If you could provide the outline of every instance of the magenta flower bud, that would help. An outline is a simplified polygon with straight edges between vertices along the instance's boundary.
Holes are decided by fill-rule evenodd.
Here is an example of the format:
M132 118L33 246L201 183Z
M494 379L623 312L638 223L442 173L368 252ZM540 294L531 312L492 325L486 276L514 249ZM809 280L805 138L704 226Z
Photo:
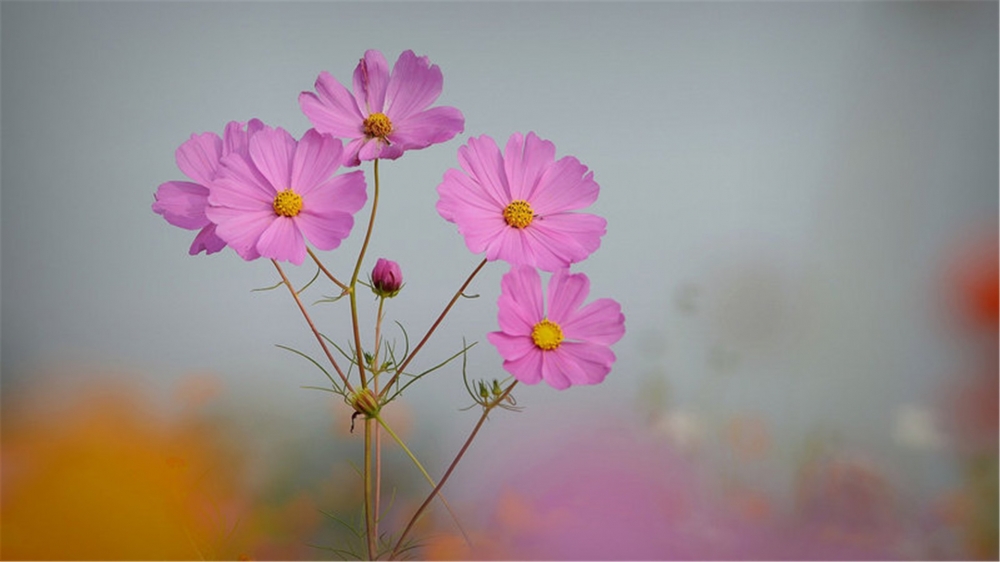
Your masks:
M384 297L391 298L397 295L402 286L402 275L400 267L396 262L382 258L379 258L371 274L371 284L373 292L380 297Z

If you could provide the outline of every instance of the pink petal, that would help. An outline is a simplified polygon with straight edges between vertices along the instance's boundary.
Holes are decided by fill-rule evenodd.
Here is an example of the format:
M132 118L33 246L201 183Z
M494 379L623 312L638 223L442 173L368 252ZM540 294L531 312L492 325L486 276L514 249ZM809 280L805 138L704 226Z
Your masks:
M256 246L261 234L265 231L276 218L273 209L250 211L224 207L210 207L205 210L208 218L217 225L216 234L238 253L244 260L252 260L260 256Z
M362 136L351 141L344 148L344 152L342 157L343 161L343 165L351 167L360 165L361 159L360 161L359 154L361 149L368 141Z
M288 217L276 216L273 221L260 235L257 245L257 249L262 256L281 261L288 261L296 265L301 265L305 259L306 253L305 241L295 219Z
M544 379L558 389L566 387L556 387L553 381L563 384L564 379L573 385L589 385L601 383L610 371L616 358L614 353L607 346L583 342L563 342L558 348L546 353L542 371Z
M610 345L620 340L625 333L624 318L620 304L612 299L604 298L595 301L576 311L571 312L560 324L565 338L573 340L580 340L597 344Z
M528 306L510 295L502 294L498 299L498 323L502 331L513 336L530 336L535 325L543 318Z
M590 205L598 198L599 186L593 179L593 172L587 172L587 167L579 163L576 158L567 156L554 163L545 170L529 200L536 213L543 215L548 215L565 211L581 209Z
M353 215L363 207L367 198L365 178L363 172L359 170L349 173L335 176L306 194L302 194L303 200L303 209L315 214L323 214L331 212L341 212Z
M363 125L364 117L350 92L327 72L322 71L315 82L316 95L310 92L302 92L299 97L300 108L314 126L319 132L331 134L337 137L348 138L357 138L363 135Z
M156 200L151 207L154 212L163 216L168 223L189 230L199 229L203 227L209 222L205 214L205 208L208 204L207 200L209 192L208 188L198 184L180 181L169 181L160 185L154 195Z
M207 185L216 175L222 153L222 140L214 133L205 133L198 135L193 135L176 150L175 155L177 164L182 172L197 183Z
M248 123L233 121L226 125L224 133L222 155L225 156L232 153L238 154L245 158L249 158L249 138L264 127L263 123L257 119L253 119Z
M358 107L365 117L373 113L384 113L385 99L389 78L388 64L383 54L376 50L371 49L366 51L355 70L353 77L353 83L354 97Z
M224 241L215 234L216 224L210 223L202 229L195 238L189 250L189 255L195 255L204 250L208 256L222 250L226 245Z
M488 214L469 211L463 211L456 222L459 232L464 238L466 245L470 252L478 254L486 251L491 255L486 258L491 261L497 259L496 255L501 247L500 241L504 236L517 235L509 232L510 228L502 218L495 213Z
M309 129L298 143L294 155L291 174L291 185L297 193L305 197L317 186L325 182L339 167L343 150L342 142L329 135L322 135L314 129Z
M247 210L259 210L271 208L275 197L277 193L267 180L263 178L252 164L236 153L224 158L219 177L212 184L208 197L208 202L214 206L221 206Z
M504 152L505 168L513 199L533 201L533 195L544 173L553 164L555 153L555 144L541 139L530 131L525 139L518 133L513 134L508 141Z
M526 230L531 237L533 245L538 249L539 261L534 265L547 271L552 271L581 261L586 258L600 247L601 237L606 233L606 220L598 216L582 213L561 213L537 218Z
M538 351L531 338L521 335L513 335L505 333L501 331L487 333L487 338L497 349L500 355L506 360L516 360L522 358L529 353Z
M534 268L528 267L512 267L510 271L501 278L501 294L498 300L498 318L502 331L515 335L530 334L535 324L544 318L544 308L542 299L541 280L540 276Z
M440 215L449 221L458 223L458 216L466 215L472 220L477 220L482 217L487 216L501 217L506 204L496 199L479 184L464 173L456 169L448 169L445 174L443 181L438 187L439 200L436 207Z
M464 117L458 109L452 107L440 106L392 121L393 125L393 131L389 136L389 140L397 144L401 144L406 150L426 148L432 144L448 141L464 130Z
M283 129L266 127L256 134L250 140L250 155L254 165L267 180L273 188L279 192L291 188L291 167L297 144L293 137Z
M560 269L550 279L547 294L548 311L547 318L561 325L568 321L586 299L589 293L590 284L587 276L582 273L571 274L567 269Z
M538 251L541 247L530 242L526 229L519 229L507 226L500 233L486 248L486 259L492 261L498 259L505 261L514 266L522 266L539 267L535 265L540 261Z
M303 210L293 219L307 240L318 249L326 251L336 249L343 240L347 238L353 226L354 222L352 215L337 211L321 214Z
M512 200L507 184L502 155L494 140L490 136L483 135L477 138L470 138L467 145L460 147L458 153L459 163L474 182L478 183L485 192L494 200L499 202L501 209L505 208Z
M530 227L524 230L530 241L529 245L533 250L530 255L525 252L524 259L530 261L525 264L552 272L568 267L573 263L582 259L573 259L574 254L568 251L578 245L571 235L554 230L535 227Z
M383 141L375 139L371 139L364 143L360 148L358 154L359 161L369 161L377 159L383 159L392 160L396 159L404 153L404 146L397 144L387 144Z
M512 375L519 381L525 384L532 385L537 384L542 378L542 370L543 352L535 347L534 349L518 359L505 360L503 364L504 369Z
M542 378L552 387L558 390L562 390L568 388L572 383L569 374L570 366L565 360L555 349L551 351L539 351L542 357L541 366Z
M443 86L443 77L438 65L431 65L427 57L417 57L410 49L401 53L394 66L388 85L386 100L386 113L394 124L398 120L403 120L411 115L424 109L434 102L440 94Z

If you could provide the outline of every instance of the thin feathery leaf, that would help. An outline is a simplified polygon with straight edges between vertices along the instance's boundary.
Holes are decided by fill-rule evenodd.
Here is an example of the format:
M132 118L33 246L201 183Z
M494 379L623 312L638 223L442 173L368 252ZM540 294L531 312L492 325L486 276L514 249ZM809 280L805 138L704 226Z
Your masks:
M267 291L275 289L279 287L284 284L284 281L280 281L276 284L268 287L251 289L251 292L256 292Z
M274 344L278 347L294 353L308 360L312 363L324 373L330 381L333 386L343 395L343 391L338 384L332 375L314 359L305 353L291 347L280 344Z
M443 367L455 359L460 356L464 357L468 350L475 346L479 342L473 342L472 344L466 345L458 352L441 363L422 372L416 375L412 375L412 378L399 388L397 390L393 395L386 400L386 403L390 402L401 394L409 386L421 378Z
M318 390L336 394L342 396L346 397L346 394L340 391L323 387L311 386L300 386L301 389L305 389Z
M337 349L346 360L350 361L355 366L357 362L356 357L353 353L353 347L349 345L348 347L351 351L351 353L346 352L334 341L326 335L321 333L321 335L326 341Z
M301 293L305 291L319 276L320 272L320 268L317 268L316 272L312 279L296 292L296 294L301 295Z
M332 514L326 512L322 510L318 510L320 513L343 526L346 529L353 534L358 538L363 538L364 534L360 529L352 525L347 523L340 518Z
M335 297L323 296L325 297L317 300L312 303L314 305L326 303L333 303L338 301L346 295L348 294L346 292Z
M407 332L404 327L399 321L394 321L400 329L403 335L404 339L404 346L405 348L401 358L404 362L409 355L410 351L410 341Z
M473 391L469 384L467 373L467 356L463 356L462 363L462 371L463 381L468 392L472 397L476 403L479 403L478 397ZM468 344L463 336L463 347ZM472 407L471 405L469 408L464 409L468 409Z

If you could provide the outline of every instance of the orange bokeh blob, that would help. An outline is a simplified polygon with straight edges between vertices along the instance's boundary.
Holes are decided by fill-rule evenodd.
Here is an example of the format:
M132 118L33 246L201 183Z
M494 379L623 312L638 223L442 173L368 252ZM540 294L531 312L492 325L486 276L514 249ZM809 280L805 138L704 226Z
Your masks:
M176 419L157 414L157 408L135 390L116 380L88 384L89 391L69 398L35 397L10 403L5 414L0 458L2 465L2 536L0 556L5 559L172 559L237 558L242 552L231 539L237 518L239 465L216 429L195 419Z

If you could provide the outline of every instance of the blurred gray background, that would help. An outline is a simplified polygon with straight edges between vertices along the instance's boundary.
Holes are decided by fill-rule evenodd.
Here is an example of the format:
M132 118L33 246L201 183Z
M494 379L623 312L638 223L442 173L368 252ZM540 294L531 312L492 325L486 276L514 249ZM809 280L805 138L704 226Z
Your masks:
M364 49L379 48L391 62L408 48L440 65L446 81L437 104L457 106L466 116L464 135L382 165L383 199L365 272L382 256L401 263L407 286L387 311L417 338L480 258L469 253L454 226L435 214L436 187L468 136L488 134L503 144L513 131L534 131L591 168L602 191L591 211L607 217L609 228L599 251L573 269L589 274L593 298L614 297L625 309L627 334L614 348L619 360L603 385L557 392L546 386L518 389L517 399L528 411L490 425L483 439L495 450L532 433L610 414L639 417L667 411L663 430L683 440L713 416L736 410L760 412L779 437L820 430L837 432L869 448L934 449L933 395L961 364L966 350L946 321L941 286L949 254L981 229L995 240L998 208L997 7L996 2L680 3L134 3L2 2L2 397L33 381L69 382L106 370L132 373L154 392L189 373L212 372L225 381L233 403L259 423L301 423L324 414L323 396L298 387L324 383L322 373L272 344L286 344L319 356L311 334L285 291L250 292L277 281L268 261L244 262L231 251L208 257L186 254L194 234L171 226L149 209L158 184L182 178L173 151L194 132L221 131L227 121L257 118L300 136L309 126L296 101L324 69L347 84ZM421 355L425 367L459 349L462 337L481 342L469 355L474 377L501 377L501 360L483 334L496 328L495 303L505 266L495 262L473 284L477 300L463 300ZM459 370L453 366L406 393L418 436L453 446L472 424ZM337 340L347 340L347 301L313 308L321 327ZM360 243L367 206L345 246L326 255L326 264L346 278ZM915 480L931 487L947 462L919 460ZM315 271L304 265L293 274L303 284ZM326 287L307 292L307 301L332 292ZM363 297L367 329L374 303Z

